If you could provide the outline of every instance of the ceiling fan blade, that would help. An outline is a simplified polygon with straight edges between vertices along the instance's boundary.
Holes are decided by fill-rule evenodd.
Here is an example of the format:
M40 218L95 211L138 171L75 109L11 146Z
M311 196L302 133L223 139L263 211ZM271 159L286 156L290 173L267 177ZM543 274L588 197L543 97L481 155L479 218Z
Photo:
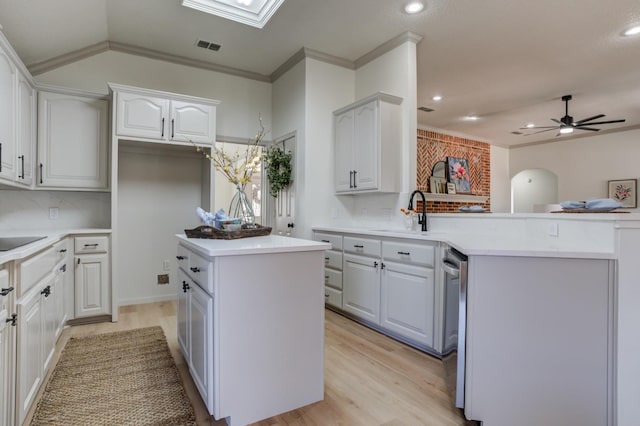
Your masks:
M555 129L559 127L557 126L536 126L532 127L518 128L521 130L541 129Z
M558 129L557 125L556 127L551 128L544 130L538 131L533 133L525 134L525 136L533 135L549 131Z
M621 119L619 120L613 120L609 121L597 122L585 123L585 124L590 126L595 125L607 124L616 123L621 123L626 121L626 119Z
M581 127L574 127L578 130L597 131L596 132L600 130L600 129L591 128L587 127L583 127L579 126Z
M579 125L595 119L601 118L605 116L604 114L600 114L587 118L583 119L573 123L575 125Z
M551 120L557 123L562 126L564 125L564 123L557 119L551 118Z

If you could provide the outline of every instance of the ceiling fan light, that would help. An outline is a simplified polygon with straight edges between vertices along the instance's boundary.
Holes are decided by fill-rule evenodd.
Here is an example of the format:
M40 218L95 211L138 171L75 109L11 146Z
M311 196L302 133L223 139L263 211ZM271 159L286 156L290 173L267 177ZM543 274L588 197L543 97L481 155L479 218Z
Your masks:
M421 12L424 8L424 4L420 1L413 1L405 5L404 10L406 13L411 14L415 14Z
M573 127L564 127L560 129L560 133L563 134L569 134L573 132L574 131Z
M536 127L535 126L535 124L533 123L527 123L525 127L530 128Z
M635 35L640 34L640 25L636 26L635 26L628 29L623 33L625 37L626 36L631 36Z

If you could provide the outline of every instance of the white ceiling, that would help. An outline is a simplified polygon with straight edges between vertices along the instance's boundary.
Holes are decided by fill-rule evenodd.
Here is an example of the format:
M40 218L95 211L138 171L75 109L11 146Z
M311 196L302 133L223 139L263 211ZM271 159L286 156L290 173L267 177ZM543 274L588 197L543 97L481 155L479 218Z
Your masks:
M418 124L470 136L499 145L506 146L555 138L555 131L529 136L517 136L510 133L530 122L547 127L565 114L561 95L573 94L569 113L577 120L602 113L607 115L603 120L625 118L627 123L603 126L602 131L640 126L640 37L621 37L622 31L633 24L640 24L640 5L637 0L618 0L607 2L600 0L427 0L425 11L412 17L401 11L406 0L286 0L262 30L182 7L179 0L0 0L0 23L6 36L27 66L104 41L118 42L262 74L269 75L302 47L308 48L353 61L395 36L409 30L424 37L418 46L418 105L434 108L434 113L418 112ZM223 45L218 53L193 46L198 38ZM471 114L481 117L475 123L461 118ZM430 99L440 93L444 99L437 103Z

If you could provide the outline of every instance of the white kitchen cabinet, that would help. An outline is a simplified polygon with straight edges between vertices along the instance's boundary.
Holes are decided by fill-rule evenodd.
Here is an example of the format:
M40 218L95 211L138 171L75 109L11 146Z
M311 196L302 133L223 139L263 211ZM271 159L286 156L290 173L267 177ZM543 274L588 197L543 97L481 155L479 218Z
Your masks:
M420 267L392 262L384 260L384 268L381 274L381 326L398 334L430 347L434 347L434 270L430 268Z
M2 95L0 97L0 177L11 181L15 181L16 171L16 99L17 69L8 51L0 39L0 92Z
M380 324L380 278L379 273L380 259L357 255L344 254L343 310L351 314L375 324Z
M43 336L42 334L43 372L48 371L52 359L55 352L55 346L58 336L58 332L63 313L60 308L63 298L62 275L55 273L54 274L41 292L43 329L42 327Z
M401 183L401 147L402 131L401 98L383 93L378 93L334 112L334 139L335 191L340 194L366 192L399 192Z
M16 173L16 182L24 185L31 186L33 180L36 139L36 90L27 78L20 72L18 76L17 95L17 106L16 110L18 115L16 140L17 140L16 152L17 156Z
M11 326L11 317L10 308L13 304L9 302L15 293L7 290L12 287L10 284L8 270L0 264L0 290L4 290L0 295L0 425L8 425L13 424L12 418L13 412L13 399L15 387L13 377L13 362L15 351L15 327Z
M107 314L110 312L110 305L108 289L108 271L109 259L108 254L92 254L88 255L76 255L75 260L75 318Z
M110 88L113 92L116 111L116 132L119 137L125 138L129 137L168 143L175 141L205 144L213 144L215 140L216 116L216 105L220 102L211 100L139 88L110 84Z
M195 383L207 406L213 409L214 403L213 366L209 360L213 353L213 298L197 285L192 283L189 287L189 340L190 344L189 353L189 360L190 372Z
M16 374L17 395L17 410L16 415L18 424L22 424L30 407L34 400L43 379L43 322L41 292L44 288L42 285L32 288L30 292L19 300L17 304L17 310L18 320L17 324L18 344L18 350Z
M324 260L325 260L324 276L325 280L325 301L326 305L338 308L342 308L343 278L343 252L342 254L343 245L342 236L333 234L321 233L315 232L313 236L313 240L332 244L332 248L326 251Z
M177 274L178 289L177 292L177 339L183 354L187 361L189 358L190 347L189 340L189 293L188 291L190 286L186 274L182 269L178 269Z
M84 189L101 190L108 189L108 101L102 97L75 93L59 93L40 91L38 95L38 172L37 187L44 188Z

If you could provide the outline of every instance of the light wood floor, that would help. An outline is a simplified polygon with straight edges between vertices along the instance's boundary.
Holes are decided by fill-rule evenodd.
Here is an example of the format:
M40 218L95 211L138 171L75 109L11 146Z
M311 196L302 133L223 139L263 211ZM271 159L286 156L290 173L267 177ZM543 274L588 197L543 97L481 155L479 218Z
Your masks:
M257 426L294 425L467 425L461 413L453 406L445 384L444 371L441 361L360 325L334 312L326 310L325 331L325 397L323 401L256 423ZM88 335L159 325L163 328L171 350L184 382L186 391L195 409L198 425L225 425L224 420L216 422L210 417L192 381L180 351L176 336L176 305L173 301L121 307L118 323L104 323L71 327L64 331L58 343L59 348L63 347L71 336ZM39 396L34 403L25 425L29 423Z

